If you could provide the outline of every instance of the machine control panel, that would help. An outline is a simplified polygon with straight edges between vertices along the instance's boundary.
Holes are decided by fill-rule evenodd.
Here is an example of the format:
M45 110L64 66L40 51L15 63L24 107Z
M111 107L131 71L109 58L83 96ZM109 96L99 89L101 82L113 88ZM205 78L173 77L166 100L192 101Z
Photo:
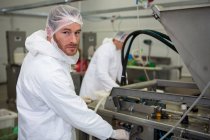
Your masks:
M144 133L148 130L144 131L144 126L139 125L131 123L132 122L128 122L121 120L117 119L113 119L112 122L112 124L113 128L118 129L124 129L130 133L130 137L129 140L143 140L145 136L143 136L147 133ZM147 134L149 134L148 132Z

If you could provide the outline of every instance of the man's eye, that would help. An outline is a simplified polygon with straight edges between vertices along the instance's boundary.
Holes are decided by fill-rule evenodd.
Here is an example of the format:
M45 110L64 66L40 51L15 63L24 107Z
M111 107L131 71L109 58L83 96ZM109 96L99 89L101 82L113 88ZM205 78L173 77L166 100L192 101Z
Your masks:
M75 35L80 35L80 34L79 30L78 32L75 32Z
M72 34L70 32L66 31L65 31L62 33L69 35L67 34Z

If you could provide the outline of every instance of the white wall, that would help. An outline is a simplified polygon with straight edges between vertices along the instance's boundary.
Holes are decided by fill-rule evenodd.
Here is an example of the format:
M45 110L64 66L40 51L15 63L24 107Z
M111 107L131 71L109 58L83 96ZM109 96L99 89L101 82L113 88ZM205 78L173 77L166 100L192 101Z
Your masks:
M151 29L156 30L161 32L165 32L162 26L158 21L153 18L143 18L138 21L137 19L129 19L115 20L113 25L110 20L102 20L90 18L85 18L84 16L84 21L83 32L97 32L97 46L100 45L104 37L111 37L116 31L120 30L128 32L128 33L136 30L145 29ZM7 63L7 53L5 33L6 30L17 30L26 31L27 36L35 31L40 29L44 29L46 20L46 17L14 16L0 15L0 41L1 39L0 46L0 83L6 81L6 74L4 64ZM104 10L111 9L116 9L126 7L131 7L136 6L134 0L86 0L86 1L70 3L74 6L80 9L84 13L88 11ZM178 64L182 64L182 62L178 55L156 40L153 39L152 55L157 56L170 56L172 59L172 64L176 65ZM141 10L137 12L137 10L131 11L123 11L111 13L106 13L98 15L93 16L104 16L108 17L117 16L134 16L138 14L143 15L151 14L153 12L149 9ZM0 0L0 8L4 7L27 4L40 2L41 0L37 1L37 0L30 1L26 0ZM47 14L49 7L44 7L46 8L42 8L27 10L25 10L26 13L35 12L38 14L42 14L43 13ZM139 47L143 47L147 55L147 47L142 43L142 39L149 38L148 36L144 36L138 39L136 45L132 48ZM155 0L155 3L162 3L166 2L183 1L181 0ZM188 74L188 71L184 70L184 74Z

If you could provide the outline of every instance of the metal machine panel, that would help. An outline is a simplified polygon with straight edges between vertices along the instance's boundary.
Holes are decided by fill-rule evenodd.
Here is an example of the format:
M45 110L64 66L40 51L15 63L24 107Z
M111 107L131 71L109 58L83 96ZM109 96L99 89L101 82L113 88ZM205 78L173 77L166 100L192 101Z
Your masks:
M153 138L147 138L150 140L154 140L158 139L167 131L173 126L175 125L177 121L183 113L179 108L170 108L170 103L175 102L177 104L185 103L191 105L195 100L198 96L192 96L173 93L160 93L153 91L145 91L139 90L141 89L149 87L155 90L158 87L184 87L192 89L196 89L197 86L193 83L176 82L164 80L154 80L152 81L144 82L137 84L130 85L122 87L118 87L113 88L110 95L107 99L105 104L105 108L100 110L103 117L104 116L108 116L122 121L126 121L130 124L144 127L144 131L138 133L140 137L145 139L145 134L148 135L148 132L155 137ZM200 111L196 113L188 113L190 124L181 124L176 128L171 136L181 138L180 133L183 137L185 134L188 139L194 138L198 140L206 140L210 138L209 129L205 129L209 127L209 119L208 115L209 110L202 107L206 107L209 108L209 98L201 98L199 103L196 105L200 106L205 110L199 109ZM162 113L161 118L158 117L158 112L163 112ZM161 133L156 133L156 130L162 132L160 137L159 135ZM150 102L157 100L157 104L153 104L156 102ZM165 104L167 102L166 106L161 106ZM137 87L138 89L132 89ZM160 107L163 109L160 111ZM150 130L146 130L147 127ZM151 130L155 130L153 133Z
M83 52L83 58L86 59L90 59L92 56L96 48L96 33L90 32L84 32L83 35L83 49L82 54Z
M21 66L19 65L8 65L6 66L7 76L7 87L8 101L13 101L11 102L15 101L16 97L16 85L19 73L20 73L20 70Z
M7 46L8 54L8 63L6 67L7 77L7 84L8 102L15 102L16 96L16 85L18 77L20 71L21 65L20 63L15 63L18 62L23 58L22 57L24 56L21 56L21 59L16 57L15 56L16 52L17 54L19 53L24 54L25 50L25 44L26 32L22 31L6 31ZM20 52L17 52L18 51ZM17 60L18 58L18 61Z
M160 20L166 31L172 40L181 57L192 75L193 78L197 84L200 90L203 90L204 88L210 80L210 62L209 64L210 57L210 53L209 49L210 39L209 40L210 34L210 3L207 4L197 5L169 7L160 5L161 6L153 6L153 10L155 13L155 17Z
M26 34L24 31L6 31L7 46L8 58L8 63L11 64L15 64L14 54L17 49L21 49L24 50Z

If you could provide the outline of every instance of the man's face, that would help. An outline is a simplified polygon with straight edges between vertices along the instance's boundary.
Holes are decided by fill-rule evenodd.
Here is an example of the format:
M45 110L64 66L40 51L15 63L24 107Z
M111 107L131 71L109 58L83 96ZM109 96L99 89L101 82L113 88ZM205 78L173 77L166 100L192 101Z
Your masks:
M117 50L121 50L123 46L123 42L116 40L114 41L117 43L115 43Z
M81 25L77 23L72 23L72 24L65 26L55 33L53 37L54 37L54 39L58 46L66 55L71 56L75 55L79 46L80 38L81 29Z

